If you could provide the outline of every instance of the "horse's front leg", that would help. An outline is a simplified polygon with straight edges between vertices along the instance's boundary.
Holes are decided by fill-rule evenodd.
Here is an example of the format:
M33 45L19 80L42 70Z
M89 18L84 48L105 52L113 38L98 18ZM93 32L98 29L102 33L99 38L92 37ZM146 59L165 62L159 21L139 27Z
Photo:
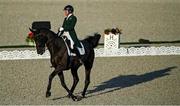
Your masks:
M66 85L64 79L64 77L63 72L59 72L61 73L58 73L59 79L60 77L61 84L63 87L68 93L68 97L74 99L72 100L77 101L78 100L76 96L74 96L72 90L69 90Z
M64 76L63 72L59 72L61 73L58 73L59 79L60 77L61 84L65 90L69 93L70 91L67 87L65 83Z
M55 76L60 72L58 71L60 70L56 69L49 75L49 79L46 93L46 97L52 96L51 95L51 91L50 93L52 81Z

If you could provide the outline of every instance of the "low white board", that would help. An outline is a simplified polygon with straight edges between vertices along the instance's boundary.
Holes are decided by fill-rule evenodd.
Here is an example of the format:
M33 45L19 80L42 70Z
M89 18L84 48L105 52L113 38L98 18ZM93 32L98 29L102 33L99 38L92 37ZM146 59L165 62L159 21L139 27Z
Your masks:
M163 46L159 47L146 47L134 48L136 47L126 48L122 47L118 49L109 49L99 48L94 50L95 52L95 57L112 57L129 56L148 56L165 55L180 55L180 47L174 46L167 47ZM38 55L36 51L37 50L14 50L12 51L0 51L0 60L14 60L31 59L49 59L50 57L49 51L47 49L43 55Z

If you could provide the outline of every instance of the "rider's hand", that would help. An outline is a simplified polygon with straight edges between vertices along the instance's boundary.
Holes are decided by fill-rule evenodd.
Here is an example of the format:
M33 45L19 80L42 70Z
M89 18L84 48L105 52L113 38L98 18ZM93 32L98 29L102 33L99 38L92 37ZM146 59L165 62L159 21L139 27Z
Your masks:
M59 30L61 32L65 29L62 27L60 27Z

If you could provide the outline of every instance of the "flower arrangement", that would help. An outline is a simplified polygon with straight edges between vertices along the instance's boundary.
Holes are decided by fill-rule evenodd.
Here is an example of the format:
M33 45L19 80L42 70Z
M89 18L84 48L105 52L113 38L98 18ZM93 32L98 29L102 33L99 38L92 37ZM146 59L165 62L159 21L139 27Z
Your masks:
M35 46L34 37L34 36L32 32L29 32L27 37L26 38L26 42L29 44L27 45L34 46Z
M109 33L116 34L114 35L118 34L122 34L122 29L117 28L113 28L111 29L109 28L104 30L104 34L107 34L108 35Z

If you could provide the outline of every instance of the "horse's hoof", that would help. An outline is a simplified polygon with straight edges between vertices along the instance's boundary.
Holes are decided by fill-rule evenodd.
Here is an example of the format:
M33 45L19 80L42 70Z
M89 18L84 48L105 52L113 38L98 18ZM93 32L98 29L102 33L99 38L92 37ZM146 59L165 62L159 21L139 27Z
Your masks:
M79 101L83 99L81 96L77 96L77 101Z
M77 97L73 95L70 96L73 101L77 101Z
M51 92L46 92L46 98L51 96Z
M78 96L72 96L71 99L72 97L73 101L78 101L82 100L82 97Z

